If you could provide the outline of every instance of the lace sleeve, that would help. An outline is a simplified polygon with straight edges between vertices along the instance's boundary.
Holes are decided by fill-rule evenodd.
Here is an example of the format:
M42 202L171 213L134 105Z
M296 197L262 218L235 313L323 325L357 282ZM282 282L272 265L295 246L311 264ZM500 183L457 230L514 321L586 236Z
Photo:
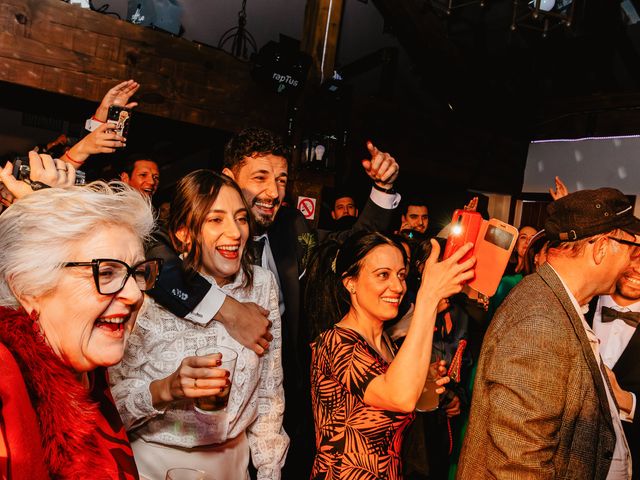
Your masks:
M154 344L155 335L152 329L150 329L151 319L159 320L160 310L150 298L145 298L145 307L138 317L135 325L127 341L127 347L122 361L116 366L109 368L109 377L111 385L111 391L126 430L130 430L142 424L155 416L163 414L165 410L158 410L153 407L149 386L152 381L166 376L163 372L156 369L152 360L154 356L153 351L148 349Z
M278 292L274 275L269 271L268 294L269 301L268 306L270 311L269 319L272 323L271 332L273 336L273 340L267 352L263 358L258 386L258 417L247 429L248 440L254 465L257 469L257 480L279 480L289 444L289 439L282 426L284 406L283 373L281 359L281 321L278 304Z

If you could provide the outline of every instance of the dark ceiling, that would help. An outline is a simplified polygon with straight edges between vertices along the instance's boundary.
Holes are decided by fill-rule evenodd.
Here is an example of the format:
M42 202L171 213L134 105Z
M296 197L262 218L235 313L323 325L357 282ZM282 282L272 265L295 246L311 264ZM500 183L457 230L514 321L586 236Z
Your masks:
M636 23L638 0L574 0L572 26L558 25L543 36L541 32L524 25L539 27L543 23L529 17L512 31L514 0L486 0L483 8L477 3L453 10L449 16L435 3L442 0L368 0L383 14L386 31L396 36L411 61L411 69L421 94L405 97L410 122L389 126L390 150L397 151L406 159L410 178L406 179L408 190L469 189L518 194L521 190L528 143L538 138L569 138L637 133L640 129L640 24ZM519 15L531 11L524 0L519 0ZM366 127L375 132L370 120ZM454 0L455 6L465 0Z
M640 86L640 24L632 24L617 0L574 0L575 10L571 27L560 26L543 37L541 32L519 26L515 31L511 30L514 0L487 0L484 9L477 4L455 9L448 17L437 5L436 0L372 0L384 16L388 27L398 38L412 60L425 90L436 93L443 108L452 108L460 118L472 124L490 125L504 133L529 139L545 134L545 125L558 114L571 115L602 107L603 98L624 94L635 94ZM624 8L638 6L638 0L628 0ZM521 1L521 12L527 10L526 1ZM529 19L528 25L543 24Z
M483 8L476 3L456 9L449 16L434 3L442 0L346 0L336 68L359 72L346 80L355 87L349 120L351 150L347 152L343 177L350 181L358 174L365 139L373 139L383 148L394 153L402 163L405 191L460 190L472 189L493 192L520 193L528 143L533 139L638 133L640 125L640 23L635 23L632 7L640 9L640 0L574 0L575 10L571 27L561 26L550 31L544 39L540 32L526 28L511 29L514 0L486 0ZM249 28L258 40L258 48L281 32L296 37L302 33L304 2L297 0L249 1ZM234 25L238 2L185 0L186 39L215 45L221 32ZM196 140L176 143L203 164L215 163L228 132L199 142L202 132L187 125L175 126L141 116L136 131L142 139L162 139L170 137L157 132L179 128L183 140L191 131ZM179 160L168 165L166 178L195 161ZM74 122L85 118L91 106L83 103L73 113ZM388 52L398 49L398 63L389 62ZM126 10L125 0L113 0L112 7ZM34 104L52 106L57 104L34 97ZM3 107L16 95L3 93ZM379 66L397 65L392 75ZM163 143L157 149L173 153ZM21 94L22 110L29 111ZM53 109L71 114L68 108ZM520 0L526 12L526 0Z

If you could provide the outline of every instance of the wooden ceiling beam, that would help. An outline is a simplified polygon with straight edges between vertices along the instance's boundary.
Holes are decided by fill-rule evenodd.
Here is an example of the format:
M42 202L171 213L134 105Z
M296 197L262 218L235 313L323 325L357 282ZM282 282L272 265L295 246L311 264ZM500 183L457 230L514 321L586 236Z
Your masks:
M320 83L332 77L334 70L344 5L344 0L307 0L303 33L302 50L311 55L313 59L311 76Z
M146 113L233 132L250 125L263 126L282 131L286 120L286 104L283 98L261 89L251 78L251 65L236 59L222 50L198 44L157 31L142 27L56 0L5 0L0 7L0 80L12 83L98 102L107 90L120 81L133 78L141 83L139 110Z

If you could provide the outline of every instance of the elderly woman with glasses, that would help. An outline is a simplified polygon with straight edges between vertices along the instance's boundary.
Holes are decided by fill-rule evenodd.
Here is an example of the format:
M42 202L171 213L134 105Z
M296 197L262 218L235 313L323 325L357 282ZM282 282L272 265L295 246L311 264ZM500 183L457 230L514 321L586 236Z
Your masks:
M108 387L106 368L119 362L123 357L125 343L143 299L142 293L153 286L160 269L159 260L144 260L143 240L153 228L153 215L149 203L138 193L121 184L97 182L86 187L46 188L25 197L11 205L0 217L0 478L25 479L65 478L137 479L138 475L129 442Z

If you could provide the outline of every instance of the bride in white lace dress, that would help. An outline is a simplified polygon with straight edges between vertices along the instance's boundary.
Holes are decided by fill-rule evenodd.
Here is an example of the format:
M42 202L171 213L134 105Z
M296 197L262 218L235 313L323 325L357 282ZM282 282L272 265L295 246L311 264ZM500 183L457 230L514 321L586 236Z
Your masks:
M129 340L123 361L109 372L114 397L131 441L139 471L145 478L164 480L166 469L174 467L200 468L216 479L240 480L248 478L247 470L250 452L260 479L279 479L289 441L282 427L284 404L281 358L281 331L277 285L272 273L249 262L246 244L250 234L248 208L237 185L229 178L208 170L199 170L188 175L179 182L173 202L169 232L176 249L182 254L186 267L198 272L227 294L242 302L251 301L269 310L273 340L265 354L260 357L234 340L220 323L213 321L199 323L177 317L147 296L145 302ZM206 358L194 356L197 349L209 345L227 346L238 353L229 401L225 412L208 415L195 412L193 399L218 393L226 384L225 372L206 363Z

